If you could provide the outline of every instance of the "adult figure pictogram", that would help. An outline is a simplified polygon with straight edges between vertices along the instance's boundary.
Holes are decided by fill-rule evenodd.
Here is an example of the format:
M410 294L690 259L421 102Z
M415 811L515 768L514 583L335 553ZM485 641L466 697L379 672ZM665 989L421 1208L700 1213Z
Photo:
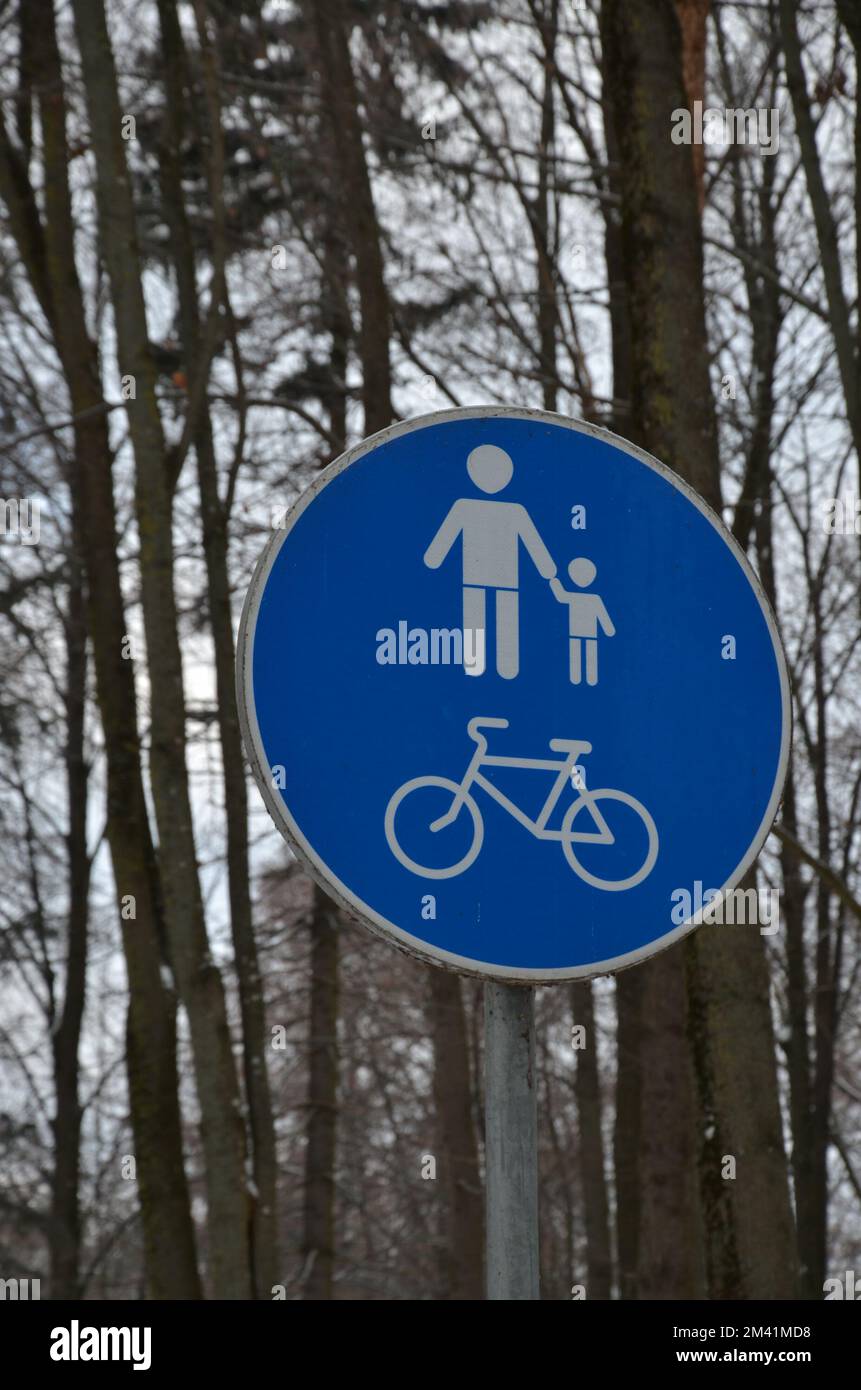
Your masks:
M483 634L472 644L479 657L464 670L477 677L485 672L487 590L495 592L496 616L496 670L501 677L512 680L519 673L519 547L521 540L541 576L549 581L557 575L556 566L524 506L518 503L472 498L459 498L452 506L424 555L425 565L435 569L441 565L458 538L462 536L463 593L463 631ZM467 472L478 490L491 496L507 488L515 469L510 455L498 446L483 444L472 450L467 459Z

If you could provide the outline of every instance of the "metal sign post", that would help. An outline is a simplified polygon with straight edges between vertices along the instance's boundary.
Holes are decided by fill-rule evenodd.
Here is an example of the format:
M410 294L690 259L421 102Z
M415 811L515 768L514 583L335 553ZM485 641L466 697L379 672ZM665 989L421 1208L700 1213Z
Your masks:
M487 1296L489 1300L538 1300L539 1292L538 1193L537 1154L537 1108L534 1065L535 1038L534 1017L534 990L528 986L515 986L488 982L485 986L485 1065L486 1223Z

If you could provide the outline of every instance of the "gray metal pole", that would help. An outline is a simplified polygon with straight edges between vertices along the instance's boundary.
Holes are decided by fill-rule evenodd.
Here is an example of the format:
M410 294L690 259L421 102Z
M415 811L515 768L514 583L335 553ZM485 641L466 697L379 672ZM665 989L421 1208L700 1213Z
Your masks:
M485 987L485 1070L487 1292L488 1300L537 1300L539 1296L537 1147L537 1110L534 1070L534 988L486 982Z

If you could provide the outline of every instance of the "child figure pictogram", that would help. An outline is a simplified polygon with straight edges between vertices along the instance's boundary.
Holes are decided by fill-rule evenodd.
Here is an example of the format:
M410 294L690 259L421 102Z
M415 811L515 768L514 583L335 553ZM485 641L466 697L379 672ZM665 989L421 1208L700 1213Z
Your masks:
M586 683L593 687L598 682L598 625L608 637L614 636L616 631L601 597L596 594L588 594L564 589L559 579L554 577L549 580L551 589L558 602L569 605L570 679L573 684L580 684L582 679L582 641L586 648ZM593 562L583 556L570 561L567 573L579 589L587 588L595 579L597 571Z

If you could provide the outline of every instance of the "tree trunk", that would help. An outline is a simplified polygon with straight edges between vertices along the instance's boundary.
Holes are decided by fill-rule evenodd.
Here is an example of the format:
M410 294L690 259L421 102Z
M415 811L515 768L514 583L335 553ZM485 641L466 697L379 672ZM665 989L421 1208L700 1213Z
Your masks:
M349 30L343 0L312 0L310 15L314 24L319 53L322 96L329 113L333 135L332 148L339 187L343 222L352 243L360 308L359 354L362 362L362 392L366 436L387 426L392 420L390 356L390 306L384 278L380 233L364 149L357 90L349 52Z
M558 311L555 257L551 241L551 211L555 195L550 179L554 150L555 126L555 56L558 31L558 0L541 0L541 9L536 2L532 6L542 43L544 68L538 165L538 186L530 224L536 251L537 271L537 300L538 370L542 388L544 408L549 411L557 410L558 377L557 358Z
M633 404L637 441L685 477L719 511L721 503L717 441L709 375L702 284L702 246L693 167L689 151L669 140L672 110L684 105L679 26L671 0L646 5L645 0L605 0L611 49L612 96L622 165L623 221L632 334ZM689 1023L699 1098L700 1192L705 1229L708 1288L712 1297L787 1298L795 1292L794 1236L779 1112L767 965L760 933L705 929L697 930L684 948L667 951L645 969L687 959ZM678 1031L684 1019L683 997L670 991L669 987L652 995L655 1006L678 1010L671 1024ZM732 1155L740 1169L736 1182L721 1177L723 1157ZM651 1021L647 982L643 1019ZM680 383L684 383L684 408L679 401ZM643 1057L644 1080L652 1071Z
M620 1292L642 1299L696 1298L703 1294L702 1241L694 1173L694 1094L689 1052L685 1043L686 1008L683 957L678 950L666 952L622 974L618 980L620 1088L617 1121L617 1159L621 1159L619 1206ZM617 297L616 320L624 315L618 356L631 378L614 386L614 396L631 402L626 417L628 435L645 444L645 408L651 397L643 380L641 327L633 310L638 287L630 272L627 219L629 215L630 183L636 172L631 166L618 86L627 57L620 45L617 29L621 21L614 5L605 3L602 14L605 91L614 151L620 162L613 179L622 203L622 223L610 273L622 274L624 285ZM606 239L614 241L615 226L610 228ZM622 1123L632 1129L626 1136Z
M782 914L786 934L788 1042L787 1063L790 1086L790 1106L792 1137L791 1155L795 1204L801 1297L821 1299L823 1288L814 1283L817 1260L817 1217L813 1176L814 1167L810 1045L808 1032L809 1010L809 991L804 936L805 893L797 857L786 843L782 841L780 855L783 887ZM782 823L795 838L798 832L793 767L790 763L782 809Z
M338 909L316 883L313 888L310 924L311 948L311 983L307 1139L305 1161L304 1211L305 1298L314 1300L333 1298L335 1247L335 1180L337 1137L339 962ZM330 438L346 443L346 396L336 383L345 383L351 328L345 290L350 270L334 207L326 217L323 241L324 284L321 299L321 315L331 337L329 372L332 392L329 403Z
M56 1100L54 1128L54 1166L49 1234L51 1270L51 1296L55 1299L78 1299L81 1293L79 1281L80 1218L78 1193L81 1113L79 1101L79 1043L85 999L90 866L87 849L88 773L84 750L87 662L86 618L81 560L73 544L70 560L69 602L66 618L67 671L65 697L67 722L66 767L69 814L67 845L69 872L69 904L64 1003L52 1037Z
M477 1143L472 1114L472 1082L469 1066L469 1053L460 978L450 972L431 967L429 974L432 1032L434 1048L433 1094L436 1111L442 1182L441 1190L446 1207L448 1233L445 1264L445 1297L452 1300L480 1300L484 1298L484 1238L483 1195L479 1172Z
M773 484L770 460L775 404L775 375L782 318L775 240L774 161L764 160L755 234L752 230L738 154L733 152L732 164L734 203L733 240L743 254L752 336L752 361L757 384L754 419L742 487L733 518L733 536L746 551L753 536L761 581L772 608L777 609L772 526ZM796 856L786 842L781 842L780 856L783 885L782 916L786 936L788 1045L786 1051L790 1090L791 1152L801 1296L821 1298L823 1272L814 1284L817 1261L817 1231L825 1214L818 1214L814 1193L814 1131L811 1090L811 1060L808 1034L809 994L804 937L805 890ZM782 822L792 835L797 834L794 771L790 761L783 799Z
M808 1287L821 1293L827 1271L828 1151L831 1138L831 1106L836 1032L837 992L834 933L831 923L831 892L824 878L819 875L816 885L816 906L815 991L813 1005L815 1045L812 1085L810 1191L812 1222L810 1233L810 1267L807 1272ZM812 594L814 687L816 731L812 756L817 817L817 851L820 862L828 864L831 859L831 812L826 764L828 746L825 633L822 610L823 598L821 579L817 575Z
M120 585L110 451L95 345L89 339L74 257L65 129L65 107L51 0L39 0L38 53L33 53L39 91L51 96L40 102L45 166L44 229L26 170L12 148L0 122L0 189L21 258L55 340L76 421L72 491L74 543L85 563L88 617L107 760L107 831L119 905L128 908L121 930L130 986L127 1028L129 1092L149 1291L153 1298L189 1299L200 1296L188 1191L184 1172L176 1063L175 1006L160 976L160 939L163 927L157 874L142 783L134 685L131 666L122 656L126 628Z
M682 64L683 83L688 107L692 111L697 100L705 104L705 69L706 29L711 0L674 0L681 32ZM695 143L691 147L697 196L698 211L702 214L705 200L704 173L705 169L704 145Z
M320 0L312 9L320 66L321 89L329 117L329 152L341 190L336 204L341 223L353 247L361 319L358 346L361 363L365 434L387 427L392 418L389 348L391 314L384 277L381 239L364 148L356 85L350 58L348 23L341 0ZM457 1297L480 1297L482 1225L478 1221L478 1248L476 1252L475 1203L472 1198L477 1162L471 1119L464 1131L464 1079L469 1077L463 1004L457 981L433 981L432 1029L435 1054L435 1091L444 1133L452 1135L451 1197L458 1211L469 1218L463 1228L459 1220L450 1225L450 1257ZM309 1141L307 1167L309 1192L332 1190L332 1181L311 1171L312 1146ZM315 890L313 932L320 920L332 908ZM338 258L338 247L332 242L326 265ZM322 1142L318 1148L322 1159L332 1151ZM325 981L327 973L314 968L315 980ZM336 349L343 334L335 332L332 339ZM334 303L338 302L337 287L329 289ZM444 1072L440 1069L443 1056L447 1059ZM316 1002L325 1015L325 1002ZM445 1018L445 1032L439 1031Z
M303 1256L304 1299L327 1300L333 1297L335 1242L335 1173L338 1061L337 1025L339 991L338 908L316 883L313 890L311 945L311 994L309 1036L308 1114L305 1171Z
M585 1046L576 1051L576 1091L579 1126L581 1180L586 1233L588 1278L587 1293L589 1298L607 1300L611 1297L612 1279L612 1263L608 1195L605 1169L602 1113L593 992L592 982L587 981L571 986L572 1022L585 1028Z
M202 1126L208 1209L209 1255L213 1294L220 1298L249 1298L251 1291L249 1200L245 1169L245 1136L221 976L210 955L197 868L185 754L185 708L173 576L172 521L165 446L155 388L156 374L147 332L133 204L121 133L121 115L114 62L102 2L74 0L73 10L84 75L90 131L97 169L96 189L102 254L108 268L121 370L135 379L136 397L126 404L136 468L135 502L140 543L141 594L150 678L152 721L150 767L171 959L181 998L188 1014Z
M815 991L813 997L815 1044L811 1053L807 1031L808 993L804 953L801 882L795 853L785 843L782 847L791 1023L789 1061L792 1086L793 1158L803 1295L811 1299L821 1298L826 1269L828 1217L828 1148L831 1141L831 1110L837 1021L841 927L832 927L829 888L821 876L816 885ZM813 213L838 368L861 479L861 352L857 324L854 336L842 279L838 227L829 201L816 142L816 130L805 78L795 8L781 1L779 8L787 77L806 182ZM828 863L831 855L831 816L826 769L828 740L821 572L811 578L814 631L813 650L816 733L809 751L813 766L820 862ZM854 199L856 270L861 264L861 108L856 98L854 135L855 161ZM837 13L853 44L857 72L861 54L861 14L851 0L837 0ZM794 786L784 799L783 821L791 835L796 835Z
M616 1231L619 1295L622 1300L636 1299L638 1295L641 1181L639 1172L640 1136L642 1121L642 1055L641 1022L643 989L640 969L633 968L622 972L616 978L617 1036L616 1109L613 1152L616 1204Z
M704 1295L702 1233L696 1183L696 1150L693 1125L694 1093L690 1054L686 1036L687 1016L683 954L676 948L633 967L642 974L639 1031L640 1061L640 1122L637 1167L639 1182L639 1219L637 1281L637 1299L699 1298Z
M861 405L858 376L859 365L857 347L853 339L850 316L842 281L837 227L828 198L815 138L816 132L802 62L801 46L797 28L797 5L794 0L779 0L780 29L783 42L787 84L792 102L802 164L813 213L835 351L848 419L859 464L859 479L861 479ZM850 27L850 36L857 39L859 27L856 20ZM841 13L845 20L848 6L844 4Z
M227 516L220 498L210 416L204 404L193 436L198 471L209 614L215 659L217 713L224 786L230 914L242 1027L243 1074L248 1113L255 1192L252 1221L252 1268L255 1296L267 1299L278 1278L277 1161L268 1069L263 992L252 917L248 847L248 799L235 687L235 658L228 564ZM171 0L158 0L166 80L166 121L160 152L163 205L170 230L180 309L181 334L191 400L196 394L198 373L209 374L201 337L194 249L183 197L180 149L187 112L183 98L183 75L186 70L186 57L176 10ZM221 197L221 189L213 189L213 200Z
M640 1187L639 1164L641 1123L641 1085L642 1077L641 1054L642 978L637 968L620 972L615 981L617 1055L613 1163L615 1182L615 1225L619 1299L636 1300L640 1221ZM631 429L631 332L621 220L621 166L610 92L612 79L607 66L611 44L604 30L610 18L605 6L601 10L602 119L607 155L607 169L602 192L611 196L601 198L604 221L604 240L610 314L613 379L611 428L627 437Z

